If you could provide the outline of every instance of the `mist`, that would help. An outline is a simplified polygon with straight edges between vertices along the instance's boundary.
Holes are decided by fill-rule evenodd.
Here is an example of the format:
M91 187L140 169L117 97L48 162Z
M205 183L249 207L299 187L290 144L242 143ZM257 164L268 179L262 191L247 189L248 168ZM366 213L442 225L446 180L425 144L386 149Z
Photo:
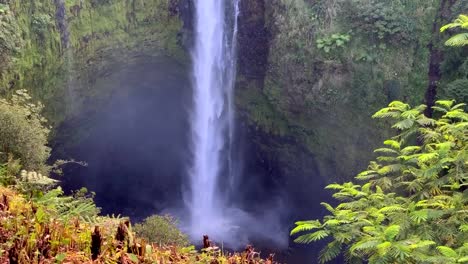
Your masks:
M92 89L108 92L103 96L90 99L76 115L65 121L59 128L54 143L53 159L73 159L87 162L88 166L84 167L72 164L65 167L64 177L60 178L63 188L68 192L84 187L96 194L96 201L104 214L120 214L139 221L150 215L170 213L179 219L180 228L190 234L190 217L185 209L184 193L188 190L189 169L192 157L190 145L190 115L192 91L190 81L190 70L168 57L137 57L127 65L121 65L101 75ZM236 163L234 170L238 175L234 180L224 176L219 183L221 194L219 198L225 207L219 209L219 219L207 219L217 223L216 228L204 231L218 245L222 244L227 248L238 249L250 243L256 243L269 248L283 249L288 246L288 232L291 221L289 198L281 189L280 182L267 165L249 140L249 131L238 117L236 133ZM191 236L194 244L201 243L202 237ZM228 169L222 168L223 174Z

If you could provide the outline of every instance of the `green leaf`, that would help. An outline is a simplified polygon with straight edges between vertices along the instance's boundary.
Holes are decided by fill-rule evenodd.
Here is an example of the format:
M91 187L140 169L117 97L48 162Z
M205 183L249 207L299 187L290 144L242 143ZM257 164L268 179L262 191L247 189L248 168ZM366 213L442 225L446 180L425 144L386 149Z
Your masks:
M334 259L340 254L341 250L341 243L338 242L338 241L334 241L330 243L329 242L326 247L321 250L320 255L320 263L325 263L330 261Z
M351 246L350 251L353 252L360 250L364 250L373 249L377 247L380 243L377 239L372 239L370 240L366 240L360 241L356 243Z
M291 229L290 235L294 235L298 233L312 230L316 229L321 228L322 224L317 220L312 220L314 221L302 221L296 222L296 226L297 225L292 231Z
M439 100L435 102L435 104L443 107L447 109L449 109L453 106L454 102L454 100Z
M328 211L334 214L335 212L335 210L330 204L323 202L320 204L325 207Z
M387 227L384 232L384 235L387 241L393 241L395 237L399 234L400 230L400 226L398 225L392 225L388 227Z
M402 211L406 211L407 209L402 207L398 205L392 205L390 206L386 206L382 208L379 210L378 211L378 212L383 213L393 212Z
M401 121L396 123L396 124L391 127L396 128L400 130L405 130L411 128L414 124L414 120L410 119L406 119Z
M390 146L394 149L399 150L400 148L400 143L398 141L392 140L388 140L384 141L384 144Z
M413 249L421 248L431 246L437 244L433 241L427 240L422 240L424 241L419 241L418 243L410 245L410 248Z
M424 222L428 220L428 210L424 209L420 210L419 210L411 212L410 217L410 219L417 223L418 224L422 222Z
M56 263L61 263L65 260L66 256L66 255L65 253L61 253L57 255L56 254L55 260L58 262Z
M457 258L458 256L458 255L452 248L444 246L438 246L437 248L441 254L447 257L452 258Z
M341 184L333 183L334 184L330 184L325 187L325 189L327 189L340 190L344 188Z
M307 234L300 236L294 240L296 243L307 244L311 242L317 241L329 236L329 232L325 230L320 230L313 233Z
M139 261L138 257L134 254L128 254L128 256L132 262L137 263L139 263Z

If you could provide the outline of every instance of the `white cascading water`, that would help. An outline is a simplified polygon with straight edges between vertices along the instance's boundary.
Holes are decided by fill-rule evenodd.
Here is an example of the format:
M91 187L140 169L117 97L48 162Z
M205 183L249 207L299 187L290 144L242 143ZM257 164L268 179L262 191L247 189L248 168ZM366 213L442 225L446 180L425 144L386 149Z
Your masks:
M193 52L193 109L191 119L191 136L192 140L193 162L189 172L190 178L190 194L187 203L191 219L190 235L194 239L200 239L203 234L208 234L216 239L223 240L228 229L229 220L225 213L226 202L220 192L220 177L231 177L231 175L223 175L226 170L228 174L232 174L232 151L234 132L234 114L233 91L236 73L236 56L237 18L239 11L238 0L197 0L195 4L195 44Z

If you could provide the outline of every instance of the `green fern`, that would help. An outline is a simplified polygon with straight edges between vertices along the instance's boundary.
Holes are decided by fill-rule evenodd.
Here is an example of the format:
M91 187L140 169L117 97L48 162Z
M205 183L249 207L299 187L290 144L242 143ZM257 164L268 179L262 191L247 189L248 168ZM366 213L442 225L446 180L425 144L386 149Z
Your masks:
M456 19L451 23L441 27L440 31L443 32L449 29L459 28L464 29L468 29L468 15L460 14L457 19ZM460 33L455 35L448 39L445 43L448 46L463 46L468 45L468 33Z
M461 192L463 186L468 186L468 150L468 116L463 110L465 105L446 100L437 102L434 111L441 117L437 119L428 119L423 113L425 106L412 107L401 102L394 102L374 115L375 118L391 118L399 132L395 137L384 142L385 147L375 151L379 156L370 163L367 170L357 175L356 179L365 182L362 186L351 182L341 184L335 183L325 187L335 192L332 196L342 202L335 207L323 202L322 204L331 213L320 220L298 222L290 235L296 235L305 231L295 241L299 243L309 243L331 237L334 239L322 250L321 263L329 261L338 254L337 250L343 251L348 263L363 261L370 263L454 263L467 260L468 248L463 242L468 241L468 197ZM420 135L421 145L416 146L412 145L411 135Z

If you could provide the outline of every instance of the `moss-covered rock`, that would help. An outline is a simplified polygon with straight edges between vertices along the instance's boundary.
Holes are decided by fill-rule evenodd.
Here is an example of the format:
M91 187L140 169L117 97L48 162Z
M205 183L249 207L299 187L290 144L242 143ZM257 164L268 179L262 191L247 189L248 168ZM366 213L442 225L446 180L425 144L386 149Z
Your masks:
M269 0L248 1L259 13L244 12L240 22L255 26L249 29L253 32L265 29L268 37L266 41L254 34L241 33L240 50L247 49L254 53L257 49L255 44L268 45L254 56L265 56L250 63L240 55L240 76L238 80L238 105L255 132L250 135L269 147L260 149L266 157L273 155L281 163L279 167L294 168L281 174L290 184L286 187L300 195L307 195L318 176L334 182L338 178L350 178L365 167L372 154L371 150L380 144L385 135L385 126L372 120L371 115L392 100L402 100L413 103L422 103L428 82L428 65L429 51L427 46L430 41L432 28L438 7L437 3L422 0L410 1L353 0L339 1ZM461 81L446 88L454 93L464 93L459 88ZM315 162L297 163L305 153L314 158ZM258 62L263 62L264 73L254 75L250 72L258 72ZM344 35L347 41L329 44L325 50L324 45L332 40L342 40ZM461 4L451 10L454 16L462 11ZM275 144L265 138L276 138ZM452 63L461 64L459 58ZM315 166L317 170L310 170L309 166Z
M0 67L0 91L6 95L19 88L28 89L32 95L47 103L47 115L55 125L69 113L75 111L67 111L71 104L78 106L85 97L94 96L100 91L89 91L88 87L113 64L125 62L135 56L165 54L185 61L186 56L179 42L179 34L182 24L171 0L132 1L120 0L97 1L65 0L14 0L3 4L0 20L7 21L8 27L2 27L0 31L0 57L2 61L10 61Z

